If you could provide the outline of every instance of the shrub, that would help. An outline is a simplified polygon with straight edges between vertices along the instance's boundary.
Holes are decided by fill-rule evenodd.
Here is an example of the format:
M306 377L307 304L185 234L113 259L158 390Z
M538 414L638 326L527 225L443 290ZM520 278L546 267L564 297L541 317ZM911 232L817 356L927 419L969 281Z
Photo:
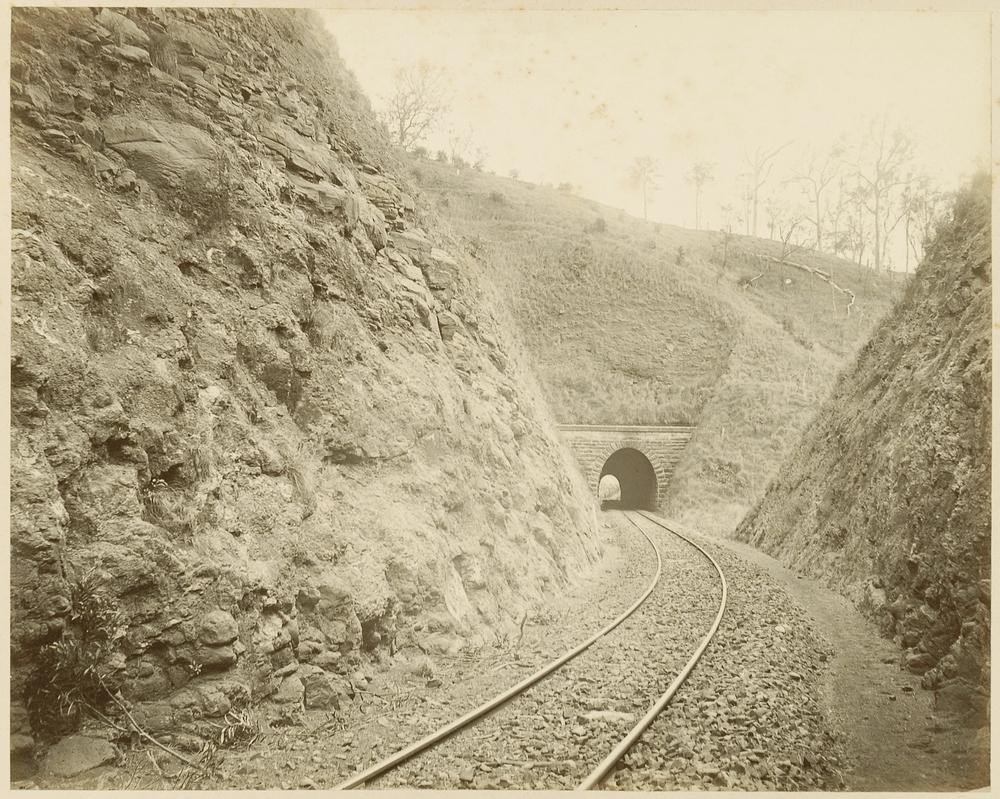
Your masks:
M102 591L103 581L91 572L70 585L70 610L67 625L59 639L42 647L37 654L36 665L25 688L25 702L33 729L44 737L58 737L74 730L79 724L84 710L90 708L101 711L118 688L117 670L112 664L113 655L120 654L120 646L126 632L126 622L116 600Z
M495 204L504 204L506 200L505 196L498 191L494 190L489 193L489 200Z
M602 217L598 217L586 228L587 232L598 233L603 233L607 231L607 223Z
M688 262L686 252L683 246L679 245L676 250L675 263L678 266L686 266Z

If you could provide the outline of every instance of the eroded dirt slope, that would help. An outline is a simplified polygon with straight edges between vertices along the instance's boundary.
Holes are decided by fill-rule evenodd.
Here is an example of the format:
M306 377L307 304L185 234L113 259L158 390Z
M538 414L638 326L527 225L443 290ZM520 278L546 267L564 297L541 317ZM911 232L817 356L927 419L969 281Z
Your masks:
M990 517L990 184L983 175L958 196L951 218L939 229L905 298L877 331L852 368L842 375L834 392L758 506L740 525L737 536L841 590L903 647L901 665L922 676L923 687L936 690L936 709L975 725L985 722L989 685Z
M433 654L515 628L533 606L587 572L600 554L589 495L554 439L547 413L477 266L426 214L371 123L369 106L317 21L305 12L200 9L103 11L21 8L13 11L12 104L13 249L12 290L12 749L27 762L74 725L52 712L63 686L40 686L37 667L47 644L81 638L87 607L105 621L101 678L124 694L143 728L189 750L216 733L206 720L266 698L283 705L335 708L351 694L357 667L417 644Z

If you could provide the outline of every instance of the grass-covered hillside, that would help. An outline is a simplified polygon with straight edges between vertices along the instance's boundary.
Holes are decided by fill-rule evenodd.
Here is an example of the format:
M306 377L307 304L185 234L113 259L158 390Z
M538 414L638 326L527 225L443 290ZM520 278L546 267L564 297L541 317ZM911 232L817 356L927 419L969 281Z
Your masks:
M780 242L654 224L568 193L415 157L411 163L411 175L482 262L507 298L557 418L563 422L645 424L688 423L699 426L680 464L664 509L684 521L715 533L728 533L762 493L777 466L829 390L837 372L861 346L904 285L842 260L810 252L794 254L793 261L824 271L843 292L809 272L756 258L756 254L782 255ZM857 295L849 315L850 295Z

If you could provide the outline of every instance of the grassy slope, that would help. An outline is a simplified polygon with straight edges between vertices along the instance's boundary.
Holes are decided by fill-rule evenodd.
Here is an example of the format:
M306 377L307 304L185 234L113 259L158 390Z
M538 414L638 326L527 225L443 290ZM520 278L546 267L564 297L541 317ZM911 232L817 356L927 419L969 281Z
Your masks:
M726 270L719 266L723 234L644 222L592 201L532 185L415 158L410 167L415 181L466 239L467 247L485 264L511 307L558 420L583 423L692 423L699 428L677 470L664 510L685 522L712 533L728 534L762 493L778 465L830 389L835 374L863 343L904 283L876 277L848 262L814 253L797 254L796 260L828 271L836 282L858 294L850 319L845 312L847 300L822 281L794 268L775 266L748 290L739 283L759 271L749 260L730 257ZM735 236L730 251L780 253L778 242ZM605 231L589 232L599 217L606 223Z

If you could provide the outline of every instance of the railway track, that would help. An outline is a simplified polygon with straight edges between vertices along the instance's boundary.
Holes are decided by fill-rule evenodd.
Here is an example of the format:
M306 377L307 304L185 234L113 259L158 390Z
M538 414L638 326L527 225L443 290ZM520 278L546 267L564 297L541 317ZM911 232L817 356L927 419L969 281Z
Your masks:
M362 771L335 787L337 791L358 788L386 774L487 716L544 681L551 675L610 634L641 609L660 584L663 574L664 561L660 549L644 527L646 523L655 525L695 549L713 567L721 587L721 599L713 621L669 686L652 704L644 714L587 775L577 789L591 789L597 787L669 703L700 659L719 626L725 611L728 589L725 577L717 562L699 545L672 529L657 517L645 512L626 511L622 514L646 540L656 561L655 573L645 590L629 607L595 634L513 686L460 717Z

